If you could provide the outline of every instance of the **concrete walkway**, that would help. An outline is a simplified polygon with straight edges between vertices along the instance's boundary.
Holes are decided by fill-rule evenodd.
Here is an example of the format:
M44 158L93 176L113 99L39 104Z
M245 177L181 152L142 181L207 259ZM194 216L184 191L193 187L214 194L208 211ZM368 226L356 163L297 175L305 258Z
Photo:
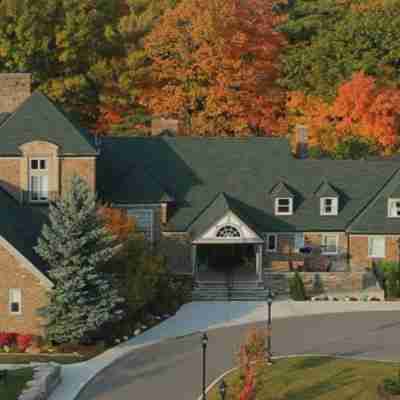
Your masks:
M133 351L158 342L207 330L262 321L266 320L267 308L264 302L193 302L183 306L174 316L139 336L109 350L93 359L83 363L63 366L62 371L62 383L51 396L49 400L73 400L87 383L97 374L115 361ZM311 302L296 302L288 300L276 300L272 308L273 319L348 312L377 311L400 311L400 302L329 302L325 301Z

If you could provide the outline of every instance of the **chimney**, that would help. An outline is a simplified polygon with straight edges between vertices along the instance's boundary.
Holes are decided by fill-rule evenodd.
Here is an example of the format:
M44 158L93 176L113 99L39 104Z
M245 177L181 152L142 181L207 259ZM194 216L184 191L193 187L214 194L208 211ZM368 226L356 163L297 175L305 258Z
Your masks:
M296 152L296 156L301 159L308 158L308 129L306 126L302 125L296 125L295 130L295 138Z
M151 126L151 132L152 136L157 136L159 135L168 133L173 135L177 135L179 132L179 122L177 119L158 117L156 117L152 119Z
M31 74L25 73L0 73L0 113L13 113L26 99L30 97L31 93Z

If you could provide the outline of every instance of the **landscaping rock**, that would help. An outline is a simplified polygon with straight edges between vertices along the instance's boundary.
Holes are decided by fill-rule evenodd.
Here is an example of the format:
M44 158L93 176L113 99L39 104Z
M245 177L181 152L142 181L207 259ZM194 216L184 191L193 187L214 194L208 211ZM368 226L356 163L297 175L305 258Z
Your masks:
M139 328L135 330L134 333L135 336L139 335L141 332L141 328L140 330Z

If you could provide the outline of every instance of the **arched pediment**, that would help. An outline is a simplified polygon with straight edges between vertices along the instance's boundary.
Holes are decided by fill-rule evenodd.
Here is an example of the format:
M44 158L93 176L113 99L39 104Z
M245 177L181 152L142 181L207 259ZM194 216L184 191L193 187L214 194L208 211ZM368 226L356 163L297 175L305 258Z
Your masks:
M19 148L23 155L57 155L59 150L59 146L53 143L45 141L33 141L22 144Z

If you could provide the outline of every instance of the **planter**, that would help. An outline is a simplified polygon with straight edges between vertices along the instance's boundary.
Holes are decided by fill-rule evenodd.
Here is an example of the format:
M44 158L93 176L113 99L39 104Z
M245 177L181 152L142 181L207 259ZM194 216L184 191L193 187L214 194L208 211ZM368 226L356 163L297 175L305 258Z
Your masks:
M378 395L378 400L400 400L400 394L394 395L386 392L382 385L378 385L377 391Z

